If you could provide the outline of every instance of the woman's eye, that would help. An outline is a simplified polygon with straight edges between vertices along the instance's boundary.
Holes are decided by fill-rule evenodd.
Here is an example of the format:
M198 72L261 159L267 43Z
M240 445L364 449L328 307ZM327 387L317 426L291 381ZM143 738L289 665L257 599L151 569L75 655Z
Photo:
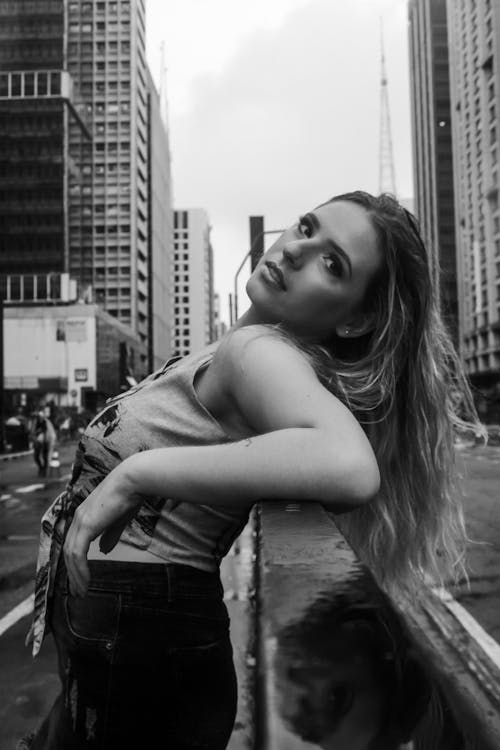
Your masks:
M343 270L342 264L339 259L333 256L325 256L325 262L329 272L338 277L342 276Z
M306 237L310 237L312 234L312 230L310 225L306 220L300 219L298 223L298 228L301 234L302 234Z

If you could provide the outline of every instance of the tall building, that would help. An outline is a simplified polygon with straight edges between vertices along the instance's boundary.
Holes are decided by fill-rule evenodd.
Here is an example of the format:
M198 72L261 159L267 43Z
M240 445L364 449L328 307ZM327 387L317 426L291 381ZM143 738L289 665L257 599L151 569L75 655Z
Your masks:
M221 339L225 334L227 330L227 326L225 322L221 319L220 300L220 296L216 291L214 294L214 303L213 307L214 311L213 318L213 324L214 328L213 333L213 340L217 341Z
M78 171L69 142L69 131L73 132L73 142L78 149L84 148L90 137L86 116L78 97L72 77L65 68L65 2L61 0L44 0L40 2L0 0L0 276L29 271L34 274L69 271L69 240L68 182L78 179Z
M148 327L148 347L149 369L154 370L171 357L173 349L172 330L174 241L172 199L171 162L167 122L165 82L161 82L161 91L157 92L148 69L148 202Z
M83 184L80 193L71 185L71 215L70 274L84 285L92 282L96 301L121 322L129 326L143 345L142 360L147 361L148 317L148 82L145 55L145 13L144 0L124 0L96 2L82 0L68 4L68 69L79 85L82 95L91 108L93 125L92 149L82 153ZM83 243L76 227L81 224L82 212L92 217L90 237Z
M208 217L204 209L174 210L174 349L176 354L185 355L203 347L212 341L214 337L213 251L210 240L210 227Z
M458 344L458 303L452 146L447 18L446 0L410 0L408 8L409 26L410 68L413 138L414 188L415 212L419 220L425 242L432 252L433 272L441 297L441 306L450 331Z
M498 189L500 86L500 5L492 0L448 0L447 8L450 57L450 81L452 112L453 169L456 211L456 233L461 349L471 380L489 399L483 408L491 410L500 390L500 207Z
M98 1L94 0L0 0L0 291L6 291L6 276L12 289L22 284L24 294L36 299L38 278L48 273L69 273L77 282L80 300L98 303L128 331L127 344L137 380L171 355L171 294L173 251L173 223L168 135L160 101L145 62L145 0Z

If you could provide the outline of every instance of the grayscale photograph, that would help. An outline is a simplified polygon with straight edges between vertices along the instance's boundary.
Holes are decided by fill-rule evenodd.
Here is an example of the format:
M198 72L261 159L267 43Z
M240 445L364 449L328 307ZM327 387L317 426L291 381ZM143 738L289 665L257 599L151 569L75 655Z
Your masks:
M0 0L0 750L500 750L500 0Z

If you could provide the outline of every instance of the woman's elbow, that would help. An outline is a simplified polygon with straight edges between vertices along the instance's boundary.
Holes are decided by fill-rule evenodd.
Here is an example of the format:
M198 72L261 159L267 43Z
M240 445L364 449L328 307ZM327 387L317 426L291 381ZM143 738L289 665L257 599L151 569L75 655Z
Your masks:
M363 462L355 470L353 486L353 503L357 506L366 504L373 500L377 495L380 489L380 474L376 460L373 458Z
M334 511L336 507L345 511L365 505L374 499L380 490L380 475L377 463L374 457L369 456L362 459L358 458L355 462L348 462L344 469L343 480L340 485L334 483L330 485L330 490L325 504Z

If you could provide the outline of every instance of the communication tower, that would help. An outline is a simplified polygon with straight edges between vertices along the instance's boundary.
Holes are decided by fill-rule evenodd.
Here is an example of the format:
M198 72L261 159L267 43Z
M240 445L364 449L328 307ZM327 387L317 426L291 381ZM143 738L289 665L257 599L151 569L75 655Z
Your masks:
M381 86L380 109L380 131L379 154L379 193L386 192L396 195L396 189L394 163L389 102L388 89L388 82L385 61L382 18L381 20Z

